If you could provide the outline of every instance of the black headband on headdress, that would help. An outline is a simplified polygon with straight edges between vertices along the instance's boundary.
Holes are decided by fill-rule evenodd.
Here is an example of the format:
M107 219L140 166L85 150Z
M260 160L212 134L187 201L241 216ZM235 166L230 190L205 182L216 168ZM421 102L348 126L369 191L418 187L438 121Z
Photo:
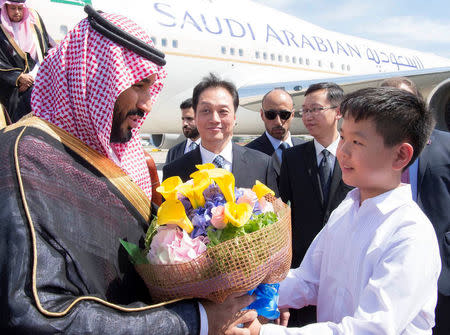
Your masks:
M99 14L91 5L85 5L84 10L88 15L88 20L92 28L109 39L117 43L160 66L166 65L165 54L132 35L112 23Z
M25 0L9 0L7 1L12 2L20 4L23 4L27 1Z

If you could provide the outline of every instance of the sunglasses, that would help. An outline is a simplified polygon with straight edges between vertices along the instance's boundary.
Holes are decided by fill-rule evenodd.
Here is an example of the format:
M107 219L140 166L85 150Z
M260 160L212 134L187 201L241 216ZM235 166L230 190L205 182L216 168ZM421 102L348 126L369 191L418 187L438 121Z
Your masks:
M265 110L263 109L264 114L267 119L270 120L274 120L279 114L280 119L283 120L288 120L291 116L292 115L292 111L284 110L277 111L275 110Z

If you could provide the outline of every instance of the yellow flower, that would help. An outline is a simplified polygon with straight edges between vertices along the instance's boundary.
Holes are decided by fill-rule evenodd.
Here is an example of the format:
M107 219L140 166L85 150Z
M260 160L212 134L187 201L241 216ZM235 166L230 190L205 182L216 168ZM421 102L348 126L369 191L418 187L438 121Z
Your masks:
M215 165L212 163L207 163L203 164L195 165L195 166L198 170L213 169L215 168Z
M167 200L176 200L177 198L178 186L182 184L182 179L178 176L174 176L164 180L156 190L163 195L163 197Z
M193 229L193 225L187 216L186 217L185 209L181 201L177 200L167 200L162 203L158 210L157 215L157 225L173 224L177 225L188 233L191 233Z
M194 209L205 205L205 200L203 195L203 191L211 184L208 174L204 173L201 171L196 171L200 173L195 175L193 179L185 183L178 186L178 191L189 199Z
M227 202L225 205L225 216L227 220L237 227L240 227L246 224L250 218L252 214L253 210L252 206L246 203L237 204L233 202Z
M208 174L211 179L214 180L222 192L227 202L235 202L235 180L234 175L230 172L224 169L218 168L203 170L201 170Z
M252 189L253 192L255 192L258 198L259 199L260 199L267 194L271 194L271 195L275 196L275 195L274 191L269 188L258 180L256 180L255 184Z

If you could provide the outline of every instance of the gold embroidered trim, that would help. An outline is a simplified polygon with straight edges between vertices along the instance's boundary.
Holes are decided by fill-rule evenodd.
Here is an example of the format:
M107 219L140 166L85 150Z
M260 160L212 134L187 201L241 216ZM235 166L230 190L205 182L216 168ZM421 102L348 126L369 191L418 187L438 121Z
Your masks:
M26 54L17 44L14 39L10 34L4 27L1 23L0 26L5 35L10 43L22 59L24 59L25 63L25 69L22 71L25 72L28 68L28 62Z
M94 150L72 135L58 127L40 118L34 116L23 120L11 126L6 128L9 132L8 128L24 126L37 128L45 132L74 151L103 174L133 205L148 223L150 219L150 208L151 204L149 198L133 180L119 167L108 158Z
M21 138L27 127L35 127L45 131L57 139L60 134L52 133L52 130L49 124L43 120L36 122L37 118L30 118L19 124L25 128L20 133L16 140L14 148L14 155L16 171L19 185L20 192L25 212L30 230L32 245L32 290L36 305L39 311L43 314L50 317L61 317L67 315L76 304L84 300L88 300L97 302L111 308L125 312L135 312L144 311L159 307L179 301L183 299L175 299L167 302L135 308L128 308L108 302L108 301L92 296L82 296L77 298L64 310L60 312L52 312L45 309L42 305L39 298L36 285L37 269L37 253L36 234L33 222L30 213L26 197L21 174L18 153L18 145ZM70 137L71 135L61 130L62 137ZM31 119L35 122L30 122ZM60 141L65 144L63 140Z

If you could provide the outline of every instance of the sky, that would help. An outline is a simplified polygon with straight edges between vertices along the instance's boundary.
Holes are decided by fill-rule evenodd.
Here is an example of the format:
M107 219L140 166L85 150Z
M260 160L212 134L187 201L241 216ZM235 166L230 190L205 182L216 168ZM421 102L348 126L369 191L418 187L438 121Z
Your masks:
M254 0L254 1L287 13L330 30L416 50L433 53L440 56L450 58L450 0L430 0L426 1L410 0L324 0Z

